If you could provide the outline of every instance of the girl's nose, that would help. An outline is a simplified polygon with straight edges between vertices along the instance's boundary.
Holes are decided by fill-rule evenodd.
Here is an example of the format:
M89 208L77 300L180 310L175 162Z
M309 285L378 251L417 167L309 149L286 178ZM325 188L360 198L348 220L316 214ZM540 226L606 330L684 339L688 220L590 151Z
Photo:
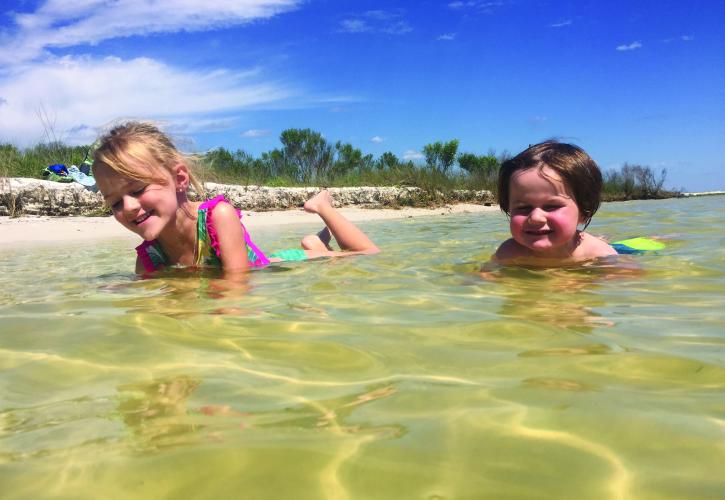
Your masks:
M545 222L546 220L545 212L539 208L533 208L529 215L529 219L534 222Z
M129 213L136 212L140 206L137 197L127 195L123 197L123 209L125 213Z

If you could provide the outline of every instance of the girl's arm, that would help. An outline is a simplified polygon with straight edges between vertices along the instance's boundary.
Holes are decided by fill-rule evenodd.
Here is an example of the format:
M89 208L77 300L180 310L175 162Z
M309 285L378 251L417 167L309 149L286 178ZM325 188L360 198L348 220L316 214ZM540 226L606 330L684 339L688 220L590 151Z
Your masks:
M214 209L212 223L216 231L219 248L219 256L225 274L231 272L246 271L249 265L245 240L242 226L236 211L231 205L225 202L220 202Z

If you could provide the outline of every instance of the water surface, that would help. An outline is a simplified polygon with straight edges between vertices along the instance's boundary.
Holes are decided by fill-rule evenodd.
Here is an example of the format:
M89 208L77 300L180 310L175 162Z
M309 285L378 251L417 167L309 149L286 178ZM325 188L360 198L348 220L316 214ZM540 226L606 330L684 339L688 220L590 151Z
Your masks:
M3 498L504 498L712 498L725 496L725 353L723 197L605 204L589 230L612 239L643 235L664 237L669 247L660 253L633 257L635 271L623 273L597 267L574 270L499 270L486 280L477 271L508 233L502 213L432 217L369 223L363 226L384 251L381 255L280 265L251 273L247 290L230 290L212 274L177 271L144 281L131 274L134 257L128 241L3 251L0 260L0 476ZM314 227L285 227L279 232L258 232L254 237L266 250L295 246L300 235Z

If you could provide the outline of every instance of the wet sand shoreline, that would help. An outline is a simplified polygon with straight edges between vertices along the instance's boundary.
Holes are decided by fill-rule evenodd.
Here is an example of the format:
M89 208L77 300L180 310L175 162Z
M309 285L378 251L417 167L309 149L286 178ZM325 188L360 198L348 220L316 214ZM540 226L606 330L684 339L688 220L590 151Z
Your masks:
M119 239L138 240L138 236L125 229L111 217L72 217L24 216L19 218L0 217L0 248L8 248L20 246L32 246L66 242L88 242L109 239ZM469 213L477 213L498 211L498 207L473 204L458 204L435 208L368 209L348 207L338 209L350 220L357 223L369 221ZM256 228L265 228L295 224L310 224L321 223L318 216L304 212L301 208L296 210L257 212L245 211L243 219L245 225L251 232Z

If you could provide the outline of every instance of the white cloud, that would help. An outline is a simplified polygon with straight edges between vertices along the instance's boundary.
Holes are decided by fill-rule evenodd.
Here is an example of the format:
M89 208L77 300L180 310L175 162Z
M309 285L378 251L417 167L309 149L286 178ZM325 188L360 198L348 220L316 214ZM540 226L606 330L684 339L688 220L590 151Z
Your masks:
M376 135L370 139L371 142L376 143L381 143L385 141L385 138Z
M536 115L535 116L529 117L528 121L532 124L537 124L542 123L548 120L547 116Z
M664 43L669 43L675 41L682 41L687 42L692 41L694 40L694 36L690 35L681 35L675 38L668 38L661 40Z
M419 160L424 158L423 154L417 151L413 150L408 150L404 152L403 157L404 160Z
M95 44L108 39L157 33L191 32L223 28L248 23L257 19L268 18L295 8L302 0L166 0L162 2L131 0L83 0L72 2L65 0L45 0L34 12L14 14L15 26L0 33L0 64L10 64L35 58L44 54L47 48L71 47L86 44Z
M249 129L241 134L242 137L247 138L260 138L268 136L271 134L271 130L261 129Z
M487 12L491 12L495 8L505 5L503 1L468 0L462 1L456 0L458 1L449 2L448 7L455 10L477 10Z
M620 45L616 47L617 52L618 51L629 51L641 48L642 44L638 41L634 41L633 43Z
M447 33L441 35L437 37L437 40L446 41L452 41L456 38L456 33Z
M413 29L409 23L404 19L402 10L384 11L386 10L372 10L352 16L339 22L339 32L354 34L363 33L379 33L393 35L400 35L410 33Z
M564 20L556 23L550 24L549 27L553 28L557 28L569 26L572 24L572 20Z
M0 95L5 102L0 113L0 140L13 142L21 146L33 144L44 138L43 127L51 126L55 137L70 144L88 143L100 125L120 117L148 118L153 117L170 122L191 131L212 124L219 127L219 120L214 119L213 114L279 102L294 95L296 91L282 85L258 82L258 74L254 71L245 72L224 70L206 71L186 71L149 58L140 58L125 60L113 57L97 60L86 57L67 56L38 63L11 68L12 74L0 78Z
M366 32L371 31L372 28L363 20L359 19L348 19L341 21L341 31L348 33L362 33Z
M188 135L196 133L200 133L224 131L236 127L237 119L216 119L212 118L208 119L195 117L187 120L177 118L169 120L160 120L145 118L140 118L146 121L151 121L155 123L166 131L175 134L179 134ZM106 129L117 122L123 120L115 119L108 124L101 127L102 131Z

